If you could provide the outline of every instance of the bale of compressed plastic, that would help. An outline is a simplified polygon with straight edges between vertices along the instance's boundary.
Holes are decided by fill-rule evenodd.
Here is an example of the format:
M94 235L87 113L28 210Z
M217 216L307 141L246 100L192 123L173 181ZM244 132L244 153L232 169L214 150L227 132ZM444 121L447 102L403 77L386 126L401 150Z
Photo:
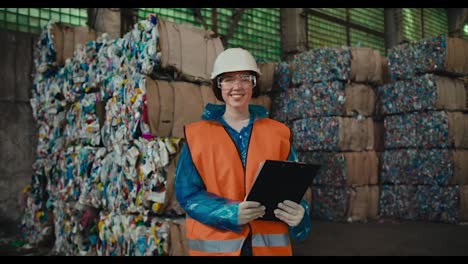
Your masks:
M428 112L416 112L397 115L386 116L384 122L385 130L384 143L386 149L404 148L468 148L468 115L461 112L432 111Z
M272 115L278 119L283 121L300 119L309 117L332 116L355 116L360 115L368 117L374 114L376 96L374 90L368 85L356 83L345 83L338 80L333 82L322 82L302 85L297 88L289 89L284 92L274 95L274 110Z
M422 221L429 221L451 223L457 223L459 220L459 203L460 187L457 185L450 186L428 185L386 185L381 185L381 191L379 203L380 213L381 217L401 220Z
M425 38L396 46L390 49L388 53L389 69L392 81L403 79L411 79L415 76L427 73L435 73L443 75L456 76L463 76L468 74L468 41L460 38L453 38L442 35Z
M426 74L421 76L417 76L411 79L397 81L378 87L378 93L380 100L382 109L381 114L396 114L417 111L440 110L463 111L467 109L466 100L466 93L463 82L458 79L439 76L432 74Z
M374 147L374 132L373 127L374 123L371 118L358 118L336 117L321 117L317 118L310 118L300 119L292 122L291 128L293 136L293 142L298 151L314 151L318 150L337 151L357 151L372 150Z
M381 184L426 185L464 185L468 184L468 151L463 150L441 149L434 148L421 150L415 149L409 149L387 150L383 151L381 155L381 167L379 177Z
M313 181L313 185L326 185L338 187L372 185L377 184L379 162L377 153L373 151L363 151L361 152L298 152L299 160L308 163L316 161L321 164L321 167L318 174Z

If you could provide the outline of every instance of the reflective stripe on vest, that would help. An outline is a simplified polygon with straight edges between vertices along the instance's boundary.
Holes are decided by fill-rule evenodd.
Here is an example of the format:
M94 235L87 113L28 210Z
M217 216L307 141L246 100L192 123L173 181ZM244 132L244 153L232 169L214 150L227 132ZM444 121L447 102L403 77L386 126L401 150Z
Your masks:
M233 252L241 249L244 239L240 239L222 240L188 240L188 246L189 250L202 251L212 253ZM291 243L287 234L257 234L252 236L252 246L259 247L272 247L287 246Z
M241 249L244 239L240 238L241 239L221 240L188 240L188 250L202 251L212 253L233 252Z
M256 234L252 236L252 246L263 247L270 247L287 246L291 243L290 242L288 234Z

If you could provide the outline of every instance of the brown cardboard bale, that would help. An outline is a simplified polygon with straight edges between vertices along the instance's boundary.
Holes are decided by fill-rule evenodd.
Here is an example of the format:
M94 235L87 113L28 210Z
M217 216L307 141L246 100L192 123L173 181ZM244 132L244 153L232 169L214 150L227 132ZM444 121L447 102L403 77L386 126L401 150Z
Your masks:
M446 39L446 54L444 66L444 70L449 72L460 73L468 74L468 41L464 40L465 39L448 37Z
M186 225L184 220L178 220L176 221L170 221L169 224L169 255L172 256L187 256L188 254L188 250L186 234Z
M385 122L381 121L374 120L374 145L373 150L377 151L378 152L382 152L384 149L384 123Z
M461 112L447 112L449 122L448 127L448 134L449 140L450 145L455 148L459 148L468 149L468 115Z
M258 66L261 73L261 75L258 80L257 85L259 86L260 92L261 93L266 93L271 91L273 86L274 79L275 63L273 62L265 62L263 63L257 63L257 67Z
M74 50L76 50L79 44L84 46L87 42L96 40L96 31L86 26L79 26L73 28L74 34Z
M356 113L360 114L364 116L371 116L374 114L376 97L374 90L369 86L364 84L356 83L351 83L346 85L345 92L345 96L346 100L343 106L343 111L345 115L350 116L355 115Z
M466 93L463 81L453 78L449 78L440 76L436 76L436 84L437 90L436 107L437 109L456 110L466 110Z
M174 125L175 103L175 98L174 89L169 82L165 81L156 81L159 90L160 100L160 114L158 130L158 135L162 137L168 137L170 134Z
M171 68L180 69L182 64L182 60L181 45L180 35L178 27L176 23L161 19L159 19L158 27L159 37L159 42L161 53L161 67L166 69L167 68Z
M468 151L466 150L454 150L450 153L452 154L453 162L453 176L450 181L450 184L464 185L468 185Z
M355 151L372 150L374 146L374 135L373 122L371 118L354 118L338 117L339 127L339 141L337 145L338 148L343 151Z
M209 80L210 78L206 71L207 59L207 43L205 39L205 35L203 30L194 27L189 25L179 25L180 38L181 44L182 64L179 70L186 79L190 81L205 80Z
M379 189L378 185L366 185L350 188L350 205L348 213L348 220L354 221L365 222L371 219L374 220L378 218Z
M460 199L459 216L459 220L462 221L468 221L468 185L462 185L464 186L460 186Z
M379 192L379 186L377 185L370 185L369 188L369 194L368 199L369 197L368 206L368 211L367 215L368 219L376 220L380 216L378 215L379 209L379 197L380 199Z
M174 184L175 170L178 159L180 153L177 153L170 161L169 165L165 168L166 170L166 183L165 188L166 186L165 200L161 207L160 212L169 214L184 215L185 213L183 209L180 206L175 196L174 188Z
M362 152L347 152L343 154L345 155L346 169L347 185L349 186L356 185L360 186L362 185L377 184L378 178L378 160L377 153L373 151L364 151Z
M382 84L386 84L391 82L391 77L389 69L388 60L386 57L382 56L381 56L382 74Z
M370 48L362 47L350 47L351 55L351 69L350 78L353 82L372 83L379 85L383 83L382 76L382 60L379 52L374 50Z
M56 23L55 23L51 25L50 34L51 32L52 41L56 55L56 61L57 65L63 65L64 59L64 35L62 29L63 25Z
M171 133L173 127L174 111L174 92L172 86L166 81L159 80L155 81L148 78L146 80L146 89L148 118L149 122L150 132L153 136L165 137L169 137Z
M219 101L214 94L212 89L211 85L201 85L200 87L202 99L203 101L203 105L206 106L206 104L210 103L213 104L223 104L223 102Z
M65 62L67 58L72 58L73 56L75 45L75 36L73 27L67 26L62 26L63 38L64 43L63 46L63 61Z
M350 188L350 196L349 209L347 218L352 221L360 221L364 222L367 221L367 217L369 204L368 205L369 197L369 190L368 186L357 186L359 187Z
M203 112L203 106L204 106L200 88L199 86L193 83L185 82L172 82L170 83L174 90L174 122L172 130L172 137L184 138L184 125L200 120Z
M209 81L211 77L211 73L214 62L218 54L224 50L222 43L219 37L214 37L214 32L201 29L189 24L179 24L160 19L158 25L158 29L160 33L160 37L159 41L161 50L161 67L164 69L171 69L175 70L179 73L181 78L188 80L192 82L197 81Z
M270 114L271 106L271 99L269 96L264 94L265 95L261 95L256 98L251 98L250 104L260 105L266 108L266 109Z
M161 111L160 100L159 90L157 85L155 81L150 78L145 78L146 88L146 102L148 115L148 119L150 130L151 135L157 135L159 125L160 111Z

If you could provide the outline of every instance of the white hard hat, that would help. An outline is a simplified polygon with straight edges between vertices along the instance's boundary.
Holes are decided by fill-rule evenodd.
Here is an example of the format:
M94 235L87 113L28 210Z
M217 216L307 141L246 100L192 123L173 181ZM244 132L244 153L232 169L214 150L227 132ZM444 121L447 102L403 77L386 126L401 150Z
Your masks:
M220 53L216 59L214 63L213 70L211 74L211 79L213 79L220 74L227 72L244 71L253 71L260 75L262 74L259 69L253 56L247 50L240 48L229 48Z

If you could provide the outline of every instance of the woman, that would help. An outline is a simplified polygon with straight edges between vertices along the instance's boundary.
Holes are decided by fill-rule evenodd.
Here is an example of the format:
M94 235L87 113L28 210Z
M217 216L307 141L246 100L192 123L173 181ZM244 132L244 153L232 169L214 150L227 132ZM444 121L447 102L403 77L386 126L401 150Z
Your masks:
M298 240L304 240L310 230L310 223L308 205L303 199L300 204L287 200L279 204L274 215L282 221L261 221L266 209L260 203L252 201L243 201L246 194L251 187L257 169L260 162L267 159L297 161L297 156L290 142L290 130L283 124L269 118L265 108L257 105L249 105L250 99L259 95L259 89L256 85L257 79L261 74L253 57L248 51L240 48L232 48L224 51L216 58L211 76L213 83L213 92L217 98L225 103L224 105L207 104L202 115L202 120L185 126L186 143L182 148L177 165L174 185L177 200L187 214L186 223L186 233L188 241L189 255L293 255L289 235Z

